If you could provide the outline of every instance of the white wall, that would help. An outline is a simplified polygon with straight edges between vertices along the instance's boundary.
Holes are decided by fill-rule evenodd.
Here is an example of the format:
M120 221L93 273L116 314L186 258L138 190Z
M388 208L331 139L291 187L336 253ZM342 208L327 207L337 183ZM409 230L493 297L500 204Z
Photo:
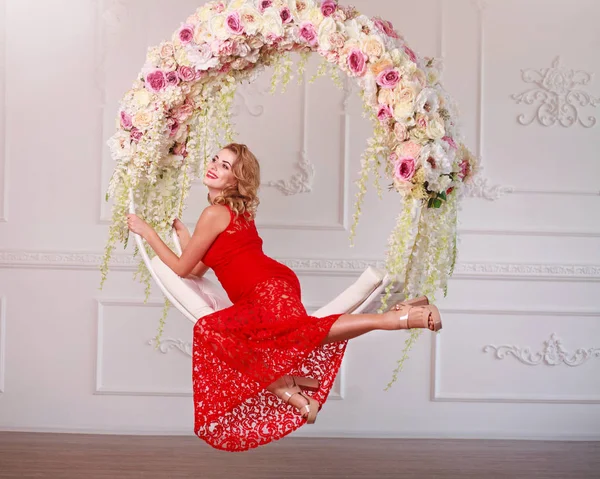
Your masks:
M473 193L483 197L510 190L496 201L469 197L462 210L460 262L446 298L440 302L446 326L439 336L423 335L391 392L383 392L406 337L404 333L375 333L353 341L348 350L338 398L327 403L316 426L299 431L300 435L561 438L600 438L600 190L600 126L544 126L537 120L523 126L517 119L536 115L536 105L519 104L511 97L534 86L524 81L521 70L544 71L559 55L566 71L600 72L599 3L595 0L457 0L387 1L353 1L362 12L390 19L421 54L445 57L445 84L461 103L467 140L483 157L489 183ZM132 262L126 251L117 252L106 288L99 292L99 262L106 237L108 209L102 199L113 164L104 143L114 130L117 102L142 65L146 48L167 37L198 4L189 0L144 0L3 0L0 33L0 288L0 430L192 433L190 358L175 347L164 354L149 347L162 307L157 291L145 306L142 287L132 280ZM292 84L285 95L268 96L264 91L270 79L264 76L256 85L243 88L236 104L239 139L250 144L262 160L265 182L291 178L301 158L315 166L315 177L302 186L312 191L287 196L274 187L264 187L259 221L267 252L291 265L300 275L308 309L324 304L368 264L382 260L399 198L389 193L383 202L369 194L355 249L348 248L348 228L353 209L353 182L369 130L356 92L347 99L326 78L306 87ZM192 324L172 311L164 337L189 342ZM555 365L554 336L570 356L580 349L576 366ZM195 187L185 219L191 223L204 205L202 188ZM500 359L485 345L505 345L519 356ZM600 98L600 80L575 88ZM583 121L600 114L600 108L577 107Z

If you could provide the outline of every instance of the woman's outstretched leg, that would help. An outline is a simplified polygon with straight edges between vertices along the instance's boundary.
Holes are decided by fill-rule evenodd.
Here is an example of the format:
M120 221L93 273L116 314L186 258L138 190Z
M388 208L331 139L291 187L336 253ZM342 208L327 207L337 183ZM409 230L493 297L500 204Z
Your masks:
M327 336L321 344L325 344L352 339L375 330L391 330L406 329L406 322L401 320L406 315L401 311L392 310L385 313L379 314L345 314L339 317L337 321L332 326ZM434 331L434 320L429 314L427 328Z

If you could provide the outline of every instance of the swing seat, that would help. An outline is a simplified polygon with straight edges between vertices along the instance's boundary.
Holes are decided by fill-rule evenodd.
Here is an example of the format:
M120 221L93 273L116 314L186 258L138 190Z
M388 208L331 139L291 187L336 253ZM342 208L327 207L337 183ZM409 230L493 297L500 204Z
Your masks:
M159 287L168 301L188 319L195 324L199 318L232 305L222 288L207 278L181 278L162 262L158 256L150 259L141 236L134 234L135 240L144 262L151 276ZM405 298L401 292L401 285L388 275L374 267L368 266L355 282L324 306L310 314L315 317L323 317L334 314L347 314L374 313L381 308L386 289L391 285L391 294L386 303L386 311L392 305ZM181 257L182 249L176 231L172 229L172 238L176 253ZM129 212L135 215L135 206L133 190L129 189L129 195L130 203Z
M194 323L201 317L233 305L221 287L214 282L205 277L195 278L181 278L156 256L150 261L151 270L155 273L158 284L170 300L188 319ZM316 311L312 312L310 316L321 317L342 313L356 314L368 312L375 312L381 305L381 298L391 281L388 275L370 265L351 285L331 301ZM393 291L392 297L388 302L392 305L398 291Z

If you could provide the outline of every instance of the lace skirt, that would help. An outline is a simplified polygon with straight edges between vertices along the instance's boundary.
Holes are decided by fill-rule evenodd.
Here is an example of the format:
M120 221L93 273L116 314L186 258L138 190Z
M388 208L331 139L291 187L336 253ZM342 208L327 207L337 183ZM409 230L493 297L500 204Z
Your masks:
M320 389L315 392L306 392L323 405L332 387L342 361L347 342L343 341L320 346L340 314L319 318L308 316L301 302L299 285L286 280L273 278L258 285L254 291L230 307L199 319L194 328L193 359L193 385L196 434L214 448L229 451L244 451L282 438L306 423L299 410L285 403L264 388L285 374L313 377L320 380Z

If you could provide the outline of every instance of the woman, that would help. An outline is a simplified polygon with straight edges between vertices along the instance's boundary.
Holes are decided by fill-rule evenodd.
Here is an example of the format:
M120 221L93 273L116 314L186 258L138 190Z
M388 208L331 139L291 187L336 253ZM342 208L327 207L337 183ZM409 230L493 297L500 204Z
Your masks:
M210 205L203 211L191 236L181 221L176 220L174 226L180 238L183 251L181 258L172 252L151 227L135 215L127 215L129 229L144 238L163 262L181 277L201 276L211 267L233 303L231 307L200 318L194 328L193 359L193 378L196 434L215 448L231 451L242 451L282 438L306 422L313 423L335 380L348 340L374 330L394 330L421 327L435 331L442 328L438 310L424 298L400 303L387 313L355 315L343 314L319 318L308 316L301 302L300 284L293 270L264 255L254 219L259 200L257 196L260 180L258 160L244 144L229 144L211 160L204 179Z

